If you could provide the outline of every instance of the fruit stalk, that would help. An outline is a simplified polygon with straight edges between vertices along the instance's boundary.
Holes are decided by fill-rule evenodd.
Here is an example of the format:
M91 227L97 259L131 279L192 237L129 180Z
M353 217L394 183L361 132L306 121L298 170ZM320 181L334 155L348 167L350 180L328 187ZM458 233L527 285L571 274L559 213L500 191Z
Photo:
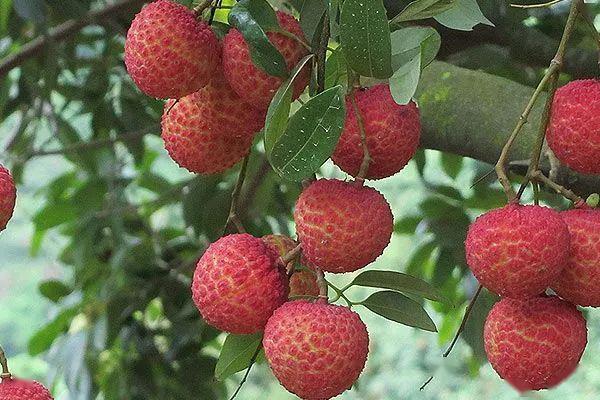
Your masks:
M227 220L224 227L224 234L226 234L229 228L230 224L233 224L238 232L239 233L245 233L245 229L237 213L240 194L246 175L250 153L244 159L240 170L236 184L232 192L230 208Z
M443 355L443 357L448 357L450 353L454 347L465 328L467 321L478 298L480 294L483 287L480 284L477 289L465 311L465 314L461 323L450 345L446 351Z
M2 368L2 372L0 375L0 381L6 379L10 379L12 375L11 374L9 370L8 365L7 359L4 351L2 347L0 345L0 364Z

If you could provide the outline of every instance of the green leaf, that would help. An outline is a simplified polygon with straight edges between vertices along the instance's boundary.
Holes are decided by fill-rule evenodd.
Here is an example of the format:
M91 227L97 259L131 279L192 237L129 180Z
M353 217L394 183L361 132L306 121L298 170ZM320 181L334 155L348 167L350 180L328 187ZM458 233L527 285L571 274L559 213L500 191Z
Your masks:
M449 153L442 153L441 158L442 167L447 175L452 178L455 179L461 171L463 166L463 157Z
M342 85L345 90L345 85L347 85L347 77L348 71L347 64L345 60L343 52L341 47L338 47L327 59L326 63L325 72L325 87L328 88L339 85Z
M12 4L12 0L0 0L0 34L3 34L2 35L7 32L8 21L11 14Z
M251 361L258 348L262 345L262 333L258 333L251 335L241 335L229 334L224 343L217 363L215 369L215 378L220 381L235 373L243 370L249 367Z
M342 130L345 118L345 108L341 86L336 86L325 91L312 98L305 104L290 118L287 128L273 147L269 158L274 169L283 178L294 181L299 181L309 176L319 169L324 162L330 157L334 150Z
M436 332L437 328L427 313L419 303L397 292L391 291L381 291L373 294L359 304L366 307L373 312L385 318L405 325L414 327L429 331Z
M72 289L67 286L62 282L57 280L51 280L44 282L39 285L39 290L42 295L50 300L55 303L72 292Z
M435 301L447 303L450 301L436 288L425 281L407 274L393 271L370 270L361 273L353 280L352 285L359 286L388 289L404 293L412 294Z
M265 150L267 154L270 154L275 144L287 127L291 105L294 86L294 81L308 61L314 56L312 55L306 55L295 67L290 76L279 88L272 100L269 106L265 122L264 135L265 133Z
M404 9L404 10L391 20L391 23L397 23L430 18L440 14L454 7L458 0L417 0L408 4Z
M407 234L411 235L414 234L416 229L419 224L423 219L421 216L409 216L401 218L394 223L394 232L400 234Z
M417 89L421 71L421 58L420 54L415 54L411 59L395 71L389 82L391 94L397 104L403 105L408 104L412 99Z
M434 29L430 27L409 27L392 32L391 36L392 56L392 65L395 70L409 61L419 53L421 56L421 69L431 63L435 58L441 46L441 38L438 32Z
M383 79L388 78L392 75L391 60L391 53L390 30L384 6L382 0L345 0L342 6L340 21L340 31L341 43L348 65L355 71L361 75Z
M300 24L308 42L312 43L316 31L320 21L327 8L324 0L304 0L300 12Z
M459 30L470 31L478 24L483 24L491 26L495 25L485 17L478 5L476 0L457 0L457 5L434 18L441 24L449 28Z
M275 12L266 0L242 0L235 4L230 13L228 19L229 24L239 30L248 45L253 63L270 75L284 78L288 76L287 66L284 58L268 39L266 32L270 30L275 31L280 30Z
M56 338L67 330L71 321L78 313L78 307L63 310L52 322L51 322L31 337L28 344L28 350L30 355L35 356L49 349Z

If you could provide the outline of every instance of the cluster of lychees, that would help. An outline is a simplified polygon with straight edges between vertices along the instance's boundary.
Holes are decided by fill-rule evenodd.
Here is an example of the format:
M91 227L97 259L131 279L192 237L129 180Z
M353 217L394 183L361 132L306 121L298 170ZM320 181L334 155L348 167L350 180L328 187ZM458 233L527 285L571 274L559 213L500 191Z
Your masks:
M545 389L557 385L574 371L584 351L587 341L586 321L576 305L600 307L600 288L597 283L600 279L600 210L593 209L584 204L577 204L575 209L559 212L545 206L510 204L480 216L470 227L466 240L467 263L483 287L503 297L488 314L484 329L485 348L490 362L499 375L521 391ZM582 173L600 173L600 82L595 80L573 81L557 91L547 132L549 145L561 162ZM546 295L547 288L552 289L556 295Z
M414 103L404 106L395 104L388 85L381 85L353 91L347 99L345 126L332 159L342 170L355 177L359 175L364 157L362 142L364 133L370 157L368 167L357 180L350 182L323 179L312 182L299 197L294 215L299 243L287 237L275 235L257 238L245 233L228 235L211 244L198 262L192 284L193 299L203 317L210 324L229 333L248 334L264 331L263 346L271 368L283 386L304 399L325 399L334 397L350 387L363 369L368 353L368 333L358 315L347 308L328 304L326 289L317 277L321 272L340 273L354 271L374 261L388 245L393 229L393 216L388 203L377 190L363 185L363 178L376 179L390 176L401 170L416 152L420 134L420 113ZM267 107L283 79L268 75L253 64L249 49L241 33L232 28L220 42L208 26L187 8L167 0L159 0L145 7L135 18L127 35L125 60L128 71L142 91L157 98L167 98L162 119L162 134L168 154L181 166L192 172L206 174L222 172L239 161L250 151L255 133L263 127ZM304 38L297 19L279 11L277 17L280 27L292 35L270 32L267 36L291 69L306 55L306 49L293 37ZM306 69L294 83L294 99L304 91L310 74ZM304 269L298 270L294 259L287 261L289 254L299 253ZM313 299L293 301L294 297L307 297ZM360 122L354 111L354 105L360 111Z

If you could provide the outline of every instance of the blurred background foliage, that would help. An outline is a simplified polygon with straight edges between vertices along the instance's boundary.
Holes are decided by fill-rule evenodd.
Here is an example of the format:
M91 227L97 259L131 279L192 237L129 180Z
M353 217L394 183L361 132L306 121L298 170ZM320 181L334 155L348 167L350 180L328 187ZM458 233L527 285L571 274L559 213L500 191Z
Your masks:
M220 176L196 177L177 167L164 152L158 126L163 104L140 93L127 75L122 61L124 34L142 1L133 1L62 40L47 40L41 50L9 72L0 68L0 162L11 169L19 185L16 215L0 239L0 341L9 355L14 374L40 379L53 388L57 399L225 399L241 378L240 374L220 383L212 377L224 335L203 323L191 301L189 285L195 261L210 242L221 236L239 166ZM422 149L408 167L396 176L372 184L383 192L393 208L396 221L393 242L372 268L403 271L433 282L451 301L452 305L425 304L438 326L439 334L415 330L363 313L372 337L372 349L367 367L356 388L340 397L346 399L424 398L429 399L516 398L517 394L499 379L485 362L481 335L482 323L495 298L484 292L459 344L447 360L440 356L460 324L466 303L478 286L464 265L463 240L469 222L483 211L503 204L504 196L491 177L471 186L491 168L479 161ZM513 9L503 0L480 0L480 7L497 28L479 26L472 32L451 31L427 20L443 35L439 59L467 68L481 70L531 86L536 84L553 54L566 17L567 1L550 8L527 11ZM0 0L0 59L8 60L31 42L70 20L77 21L114 3L95 0ZM293 235L292 209L301 187L280 179L266 162L259 142L250 160L248 178L241 197L241 217L248 231L258 236L273 232ZM594 360L600 353L596 330L591 328L590 345L575 376L554 391L530 395L534 398L590 399L600 395L600 369ZM569 53L564 80L595 73L593 44L583 25L576 32L577 48ZM239 399L289 399L263 363L253 371ZM385 0L391 17L409 2L400 0ZM346 178L329 161L320 175ZM554 196L546 195L544 201L558 207L567 206ZM599 28L600 3L589 4ZM589 327L600 327L600 318L590 312ZM349 293L358 300L368 293L366 288ZM331 278L343 285L353 278L347 275ZM431 376L435 377L422 392L418 389ZM277 6L292 9L289 4L273 2Z

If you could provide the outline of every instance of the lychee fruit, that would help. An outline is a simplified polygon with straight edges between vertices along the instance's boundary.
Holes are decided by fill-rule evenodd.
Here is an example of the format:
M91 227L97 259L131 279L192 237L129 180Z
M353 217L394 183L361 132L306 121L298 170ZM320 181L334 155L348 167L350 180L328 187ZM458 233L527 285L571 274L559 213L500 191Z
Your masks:
M331 305L324 302L291 301L278 308L265 326L263 345L268 362L274 374L282 385L289 391L306 400L323 400L332 398L349 389L359 376L364 367L367 358L369 339L366 327L357 314L346 307Z
M298 199L294 214L298 238L302 246L303 254L309 262L325 271L337 273L354 271L365 266L375 260L383 251L389 243L393 229L393 216L389 205L381 193L374 189L351 182L321 179L314 182L303 191Z
M308 296L317 297L319 294L319 288L317 282L315 273L309 269L299 269L297 267L289 279L289 297L291 298L299 296ZM263 241L282 257L291 251L296 247L296 243L289 237L284 235L267 235L262 237ZM290 268L294 266L287 266ZM305 268L309 268L307 265Z
M264 113L253 108L242 101L231 89L218 70L210 83L195 93L177 100L169 100L165 105L161 122L163 139L168 153L176 163L192 172L203 174L220 173L231 167L247 155L250 150L255 133L260 130L264 123Z
M332 156L332 161L345 172L356 177L359 172L364 155L362 144L360 127L350 95L354 97L364 127L367 147L371 158L365 178L370 179L379 179L391 176L403 169L414 155L419 144L421 127L419 110L413 101L406 105L398 105L392 98L388 84L380 84L370 88L358 90L346 97L346 118L344 128L336 148Z
M266 110L270 103L275 93L283 81L282 78L269 75L258 67L253 64L248 46L240 32L236 29L231 29L223 39L223 65L226 77L234 91L245 101L259 109ZM290 72L308 52L297 40L280 33L268 32L266 37L282 55ZM293 34L304 41L303 32L297 20L291 15L278 11L277 18L281 29ZM294 100L302 93L308 83L309 75L308 67L304 69L294 82Z
M600 307L600 288L598 284L600 280L600 210L588 209L575 209L560 213L570 232L570 255L566 266L552 287L559 296L573 303L583 306Z
M53 400L51 393L42 385L38 382L11 378L4 378L0 384L0 400Z
M128 72L138 87L147 95L157 98L180 98L198 90L207 84L218 64L220 51L217 37L206 22L198 21L193 11L178 3L168 0L158 0L147 5L136 15L128 31L125 44L125 63Z
M273 311L285 302L288 296L287 278L284 270L276 263L279 255L274 252L260 239L247 234L233 234L221 238L210 245L197 264L192 283L193 300L206 322L221 330L237 334L251 334L262 330Z
M526 299L503 299L494 305L487 318L484 328L484 344L488 359L493 367L500 376L520 391L537 390L553 387L565 379L575 370L587 343L587 333L586 322L580 311L572 304L553 296L551 297L537 297Z
M14 181L9 171L0 164L0 231L4 230L6 227L13 214L16 201L16 189Z
M502 296L520 298L538 295L554 283L567 263L569 247L569 233L566 225L558 212L546 207L530 205L523 206L514 204L510 204L504 207L490 211L477 218L468 231L465 244L467 263L475 276L484 287Z
M586 174L600 174L600 80L595 79L573 81L557 90L553 101L550 120L547 131L547 140L550 147L558 159L573 170Z

